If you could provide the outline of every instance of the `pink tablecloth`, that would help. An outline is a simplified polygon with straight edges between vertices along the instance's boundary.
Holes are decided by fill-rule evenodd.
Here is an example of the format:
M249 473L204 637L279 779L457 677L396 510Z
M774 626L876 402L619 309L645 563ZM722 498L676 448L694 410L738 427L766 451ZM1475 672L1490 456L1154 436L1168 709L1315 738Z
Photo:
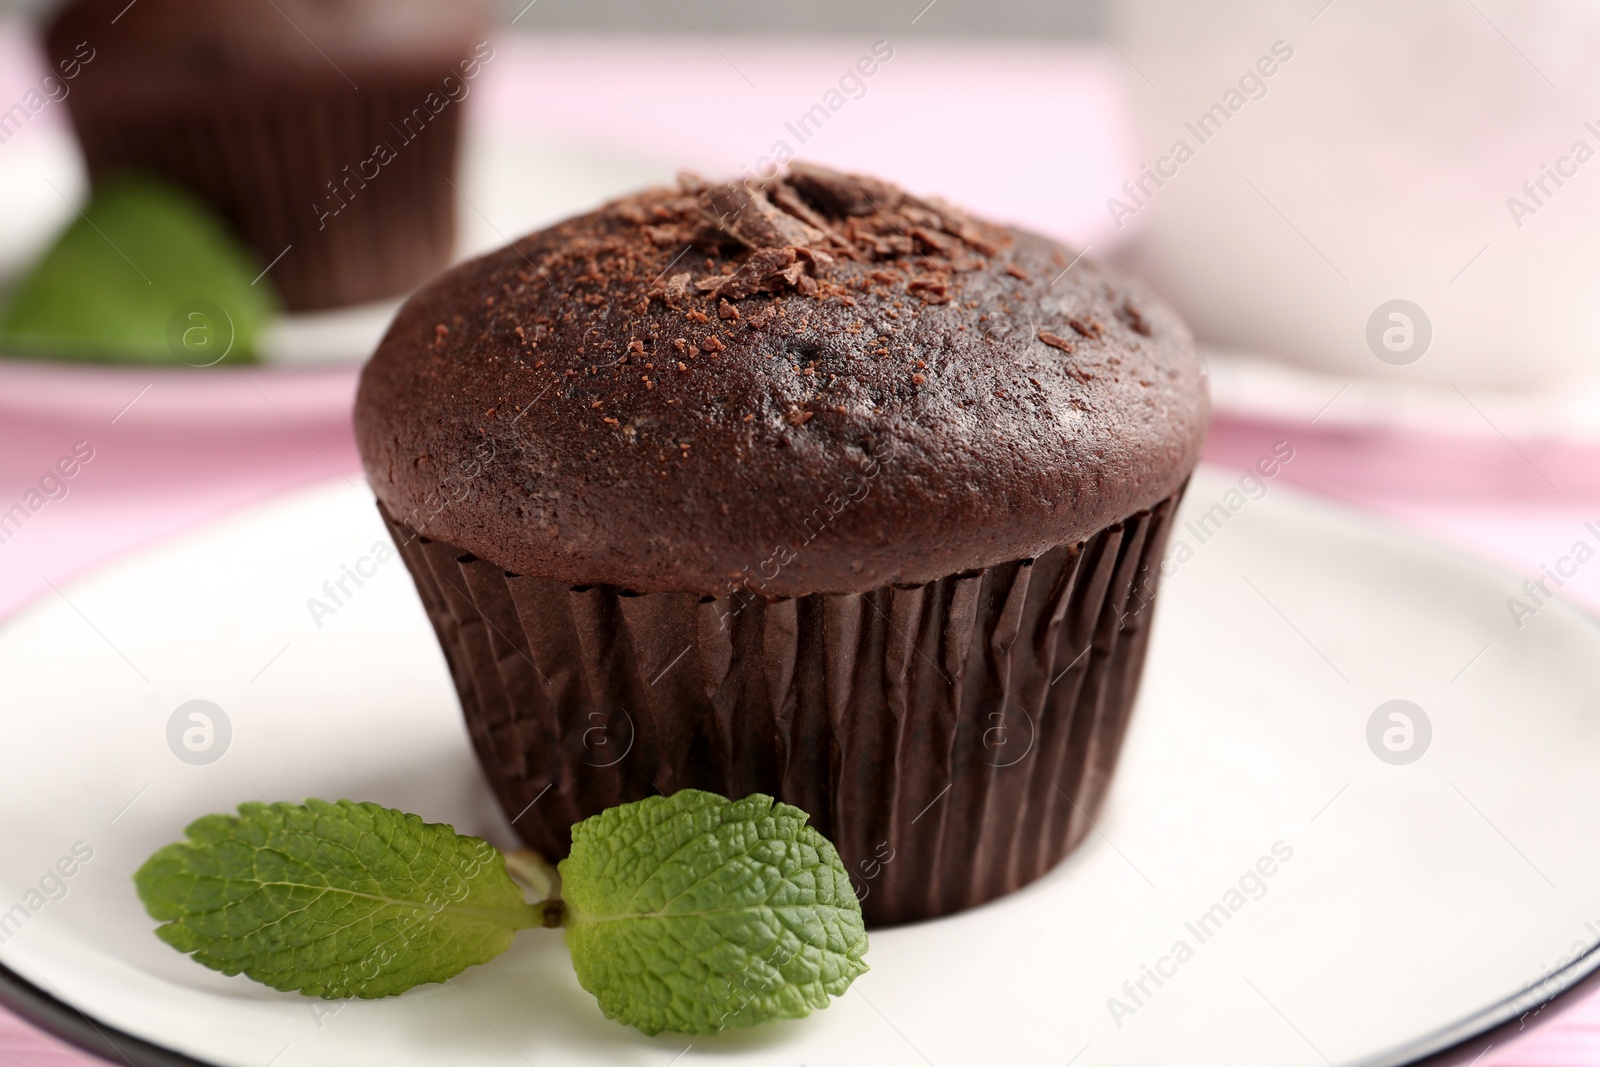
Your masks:
M348 420L353 373L218 372L208 379L137 372L86 372L64 384L58 372L0 365L0 513L26 497L62 458L78 453L75 474L18 528L0 531L0 618L91 567L257 499L339 474L360 477ZM844 124L813 155L894 173L921 185L1084 241L1100 236L1083 192L1121 151L1115 109L1093 57L1034 49L968 53L965 89L951 92L945 52L906 46L873 92L907 121L881 137L870 123ZM1555 489L1499 439L1442 440L1391 432L1358 432L1222 414L1212 435L1210 459L1243 468L1288 439L1297 451L1280 478L1388 515L1536 576L1539 566L1563 554L1585 522L1599 518L1592 475L1600 455L1558 442L1522 442L1544 470L1573 470L1567 490ZM744 61L766 85L791 87L753 104L743 83L703 41L668 45L517 46L495 70L500 88L485 83L485 111L500 120L659 150L709 169L738 169L752 140L721 137L715 131L762 123L808 106L859 48L785 45ZM1600 1062L1600 994L1543 1015L1538 1027L1483 1054L1478 1067L1559 1067ZM87 1064L85 1057L0 1011L0 1064L57 1067ZM1061 108L1074 108L1081 136L1070 145L1006 134L995 123L1023 132L1044 112L1059 120ZM656 121L662 109L633 106L643 90L693 95L697 106L669 128ZM14 33L0 32L0 90L29 83ZM935 150L951 126L980 129L1007 152ZM1600 605L1600 574L1583 574L1564 592ZM1072 166L1051 165L1056 151L1069 151Z

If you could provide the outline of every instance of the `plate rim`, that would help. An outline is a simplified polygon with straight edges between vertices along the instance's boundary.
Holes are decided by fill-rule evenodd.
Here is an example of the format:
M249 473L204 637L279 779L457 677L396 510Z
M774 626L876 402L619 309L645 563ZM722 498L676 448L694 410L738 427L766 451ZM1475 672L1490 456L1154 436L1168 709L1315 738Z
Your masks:
M1452 1067L1469 1062L1464 1056L1487 1038L1490 1045L1479 1050L1478 1057L1513 1032L1548 1025L1548 1019L1526 1026L1527 1016L1543 1014L1546 1009L1563 1007L1600 988L1600 945L1599 941L1575 959L1534 982L1447 1025L1347 1067ZM110 1025L36 985L0 960L0 1005L32 1026L104 1062L135 1067L224 1067L214 1062L198 1059ZM1383 515L1360 511L1340 499L1296 485L1290 492L1314 508L1335 511L1376 528L1384 536L1441 553L1463 565L1511 574L1506 564L1407 527ZM239 518L245 512L271 507L299 495L327 487L332 478L281 493L220 515L162 541L199 533L208 527ZM1583 602L1568 599L1564 606L1596 631L1600 631L1600 612ZM75 577L77 582L128 561L133 552L106 561ZM0 618L0 627L10 625L26 607ZM1200 466L1228 470L1227 464L1211 462ZM1531 989L1546 991L1531 1000L1527 995Z
M1540 1000L1523 1002L1516 993L1450 1026L1352 1067L1452 1067L1487 1038L1490 1044L1478 1052L1479 1056L1512 1031L1524 1017L1577 999L1600 986L1600 943L1570 964L1536 983L1536 987L1554 988L1553 994ZM197 1059L109 1025L102 1025L86 1012L41 989L0 962L0 1005L36 1028L107 1063L121 1063L133 1067L221 1067L216 1063Z
M125 1064L129 1067L218 1067L108 1025L103 1025L87 1013L35 985L4 964L0 962L0 1004L30 1025L102 1061Z

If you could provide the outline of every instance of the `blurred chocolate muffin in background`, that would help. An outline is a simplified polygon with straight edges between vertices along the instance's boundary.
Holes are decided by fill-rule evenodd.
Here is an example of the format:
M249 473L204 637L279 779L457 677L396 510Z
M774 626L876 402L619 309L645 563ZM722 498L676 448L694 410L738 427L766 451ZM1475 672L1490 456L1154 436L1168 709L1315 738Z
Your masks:
M94 184L126 170L154 173L187 188L212 205L257 251L289 310L314 310L403 295L444 267L452 256L456 197L450 184L460 142L462 105L494 51L485 39L489 12L482 0L139 0L76 0L62 8L45 31L51 64L73 57L83 66L67 101Z

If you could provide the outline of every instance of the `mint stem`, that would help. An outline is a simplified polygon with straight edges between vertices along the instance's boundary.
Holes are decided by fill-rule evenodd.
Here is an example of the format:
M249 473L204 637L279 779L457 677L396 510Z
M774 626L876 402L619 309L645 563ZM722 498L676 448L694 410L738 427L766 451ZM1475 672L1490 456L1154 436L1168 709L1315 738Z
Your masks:
M539 854L527 849L502 852L507 872L518 884L535 895L538 902L560 900L560 876L555 866Z
M568 909L560 897L561 881L558 869L540 854L526 848L503 853L507 871L518 884L539 897L536 907L540 915L539 925L552 929L563 927L568 919Z
M485 917L501 923L514 930L532 929L548 926L545 902L490 912L477 912Z

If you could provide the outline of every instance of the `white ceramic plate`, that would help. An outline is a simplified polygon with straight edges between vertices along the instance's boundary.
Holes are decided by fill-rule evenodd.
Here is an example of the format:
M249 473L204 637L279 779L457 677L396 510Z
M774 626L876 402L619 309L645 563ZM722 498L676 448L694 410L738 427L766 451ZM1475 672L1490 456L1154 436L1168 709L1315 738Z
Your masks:
M548 136L472 123L464 139L456 204L458 260L478 255L635 188L672 181L672 166L619 151L607 152ZM73 203L86 196L86 181L68 130L57 128L29 140L23 155L7 156L0 171L0 199L13 207L0 220L0 303L6 286L24 272L73 218ZM281 316L261 340L260 361L268 367L298 370L357 365L370 355L402 301L398 298L365 305ZM64 381L87 370L163 376L173 381L199 381L236 371L233 367L191 369L176 365L149 367L0 357L0 374L12 363L36 375L58 368Z
M1346 436L1353 432L1430 435L1470 441L1491 441L1503 448L1505 437L1522 442L1562 442L1592 450L1600 441L1600 380L1573 382L1561 387L1520 391L1477 389L1410 379L1398 372L1380 376L1338 375L1298 366L1286 359L1202 346L1209 368L1214 408L1224 417L1313 425L1321 432Z
M254 798L348 797L394 805L507 844L506 829L475 769L444 664L402 565L389 560L318 627L306 604L385 539L364 487L335 483L231 518L67 587L0 630L5 740L0 751L0 910L18 902L79 841L94 855L0 947L0 964L115 1030L227 1067L402 1064L664 1064L707 1056L724 1065L1073 1063L1077 1067L1289 1067L1397 1062L1514 1013L1600 937L1600 792L1592 787L1600 750L1591 665L1600 662L1600 627L1559 603L1514 628L1505 605L1512 577L1275 486L1260 500L1229 494L1236 476L1211 472L1196 480L1177 539L1147 677L1117 783L1097 830L1078 853L1038 884L973 913L871 935L870 972L827 1010L808 1019L715 1038L645 1037L605 1020L575 981L557 933L526 932L508 954L451 982L387 1000L331 1006L207 972L157 941L128 881L137 864L196 816ZM166 737L174 709L193 698L216 702L231 721L231 741L219 761L198 767L176 759ZM1432 725L1426 754L1406 766L1378 759L1366 740L1373 710L1393 698L1415 701ZM1203 941L1191 927L1216 904L1227 914Z

